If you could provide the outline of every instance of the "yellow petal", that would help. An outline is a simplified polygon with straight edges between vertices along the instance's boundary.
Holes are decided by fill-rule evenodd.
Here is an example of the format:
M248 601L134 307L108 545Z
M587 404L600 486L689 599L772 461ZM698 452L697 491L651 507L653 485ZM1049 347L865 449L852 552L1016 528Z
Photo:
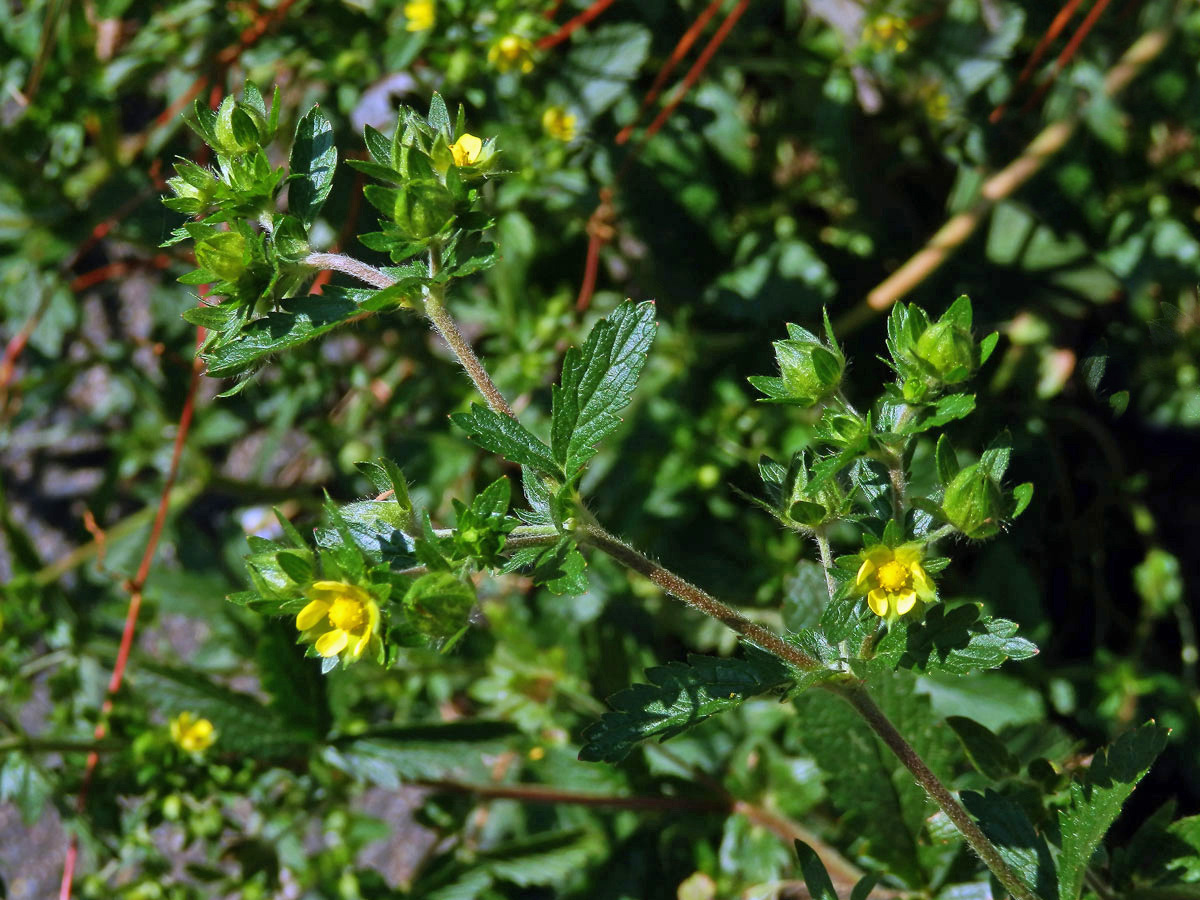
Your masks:
M908 567L911 574L914 585L919 589L928 587L928 580L925 572L922 566L918 563L914 562Z
M862 585L870 575L877 568L875 563L868 559L864 560L858 572L856 580L856 585Z
M341 652L346 646L349 640L349 634L342 629L337 629L320 636L315 645L317 651L321 656L326 658L334 656Z
M898 615L904 615L913 609L916 602L917 596L914 591L910 591L895 596L895 608Z
M300 611L296 618L296 626L298 630L305 631L311 628L321 621L329 611L331 604L323 600L313 600Z
M895 559L907 568L911 566L915 563L919 563L922 557L922 553L919 547L911 544L898 547L894 552Z
M464 166L473 164L477 159L482 148L482 140L473 134L465 133L450 147L455 166Z
M867 596L869 606L874 613L881 617L886 617L888 610L888 595L882 589L876 589L869 592Z
M371 636L371 630L367 628L357 640L351 650L351 655L356 659L360 656L367 645Z

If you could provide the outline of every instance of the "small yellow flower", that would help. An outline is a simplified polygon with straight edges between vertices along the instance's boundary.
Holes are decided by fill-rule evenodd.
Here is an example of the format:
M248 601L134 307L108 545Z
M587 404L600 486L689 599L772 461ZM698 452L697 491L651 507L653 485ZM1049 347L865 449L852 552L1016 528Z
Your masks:
M951 100L948 94L941 89L934 81L923 85L918 94L928 118L935 122L945 121L949 116L951 108Z
M920 544L908 544L893 548L880 544L865 549L860 555L862 562L856 577L854 593L859 596L866 595L869 606L876 615L892 621L912 611L919 600L929 604L937 600L936 591L922 565L923 553Z
M403 14L406 21L405 28L407 32L418 32L431 29L434 25L436 8L433 0L411 0L403 6Z
M903 18L887 14L883 14L872 19L868 22L863 34L863 41L877 52L892 50L897 53L903 53L910 47L911 32L907 21Z
M481 139L469 133L463 133L450 148L454 164L459 167L472 165L478 160L483 144Z
M185 752L196 754L201 753L211 746L216 739L217 734L211 721L204 718L196 718L191 712L183 712L173 719L170 724L170 733L172 741Z
M569 142L573 140L576 134L576 126L577 118L574 114L568 113L564 107L558 106L553 106L546 109L542 117L542 125L546 134L552 138L564 142Z
M378 606L366 591L358 586L336 581L317 581L307 592L312 601L300 611L296 618L296 626L306 641L315 641L315 649L324 658L340 656L344 662L357 660L375 637L379 626L380 615Z
M514 34L510 34L505 36L492 46L488 53L488 62L501 72L507 72L517 68L523 73L531 72L534 66L533 59L533 44L526 38Z

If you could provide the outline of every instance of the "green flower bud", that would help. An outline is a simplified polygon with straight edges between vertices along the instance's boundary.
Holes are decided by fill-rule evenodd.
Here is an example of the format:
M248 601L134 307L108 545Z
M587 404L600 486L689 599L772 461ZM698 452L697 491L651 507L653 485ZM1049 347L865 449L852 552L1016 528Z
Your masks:
M230 156L246 153L258 147L263 139L266 124L254 109L236 102L232 97L227 97L219 107L214 126L217 149L224 154Z
M942 510L949 522L969 538L984 539L994 536L999 532L1005 504L1003 495L999 486L986 470L977 463L964 468L957 474L946 488L942 504Z
M805 406L813 406L835 393L839 387L844 369L844 359L816 341L794 340L789 339L774 343L784 388L789 396Z
M246 245L245 239L239 232L222 232L210 236L196 244L195 253L198 264L213 273L222 280L228 282L236 282L246 269L245 255Z
M970 332L949 321L943 320L933 324L922 333L917 342L915 350L917 356L932 367L939 376L952 376L952 381L964 380L978 365L975 344Z
M435 179L412 181L397 191L393 215L393 219L408 239L418 241L432 237L440 232L454 217L454 199L448 190Z

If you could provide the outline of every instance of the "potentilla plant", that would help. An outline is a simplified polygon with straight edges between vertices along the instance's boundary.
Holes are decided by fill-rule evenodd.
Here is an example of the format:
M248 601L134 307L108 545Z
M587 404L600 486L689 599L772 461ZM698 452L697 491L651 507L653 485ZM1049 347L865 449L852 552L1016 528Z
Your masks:
M962 460L944 430L976 409L971 383L996 348L997 334L978 335L968 297L955 299L936 318L915 305L896 304L887 320L886 360L894 377L871 403L851 404L842 389L848 362L826 315L819 334L793 323L775 346L777 370L748 378L764 402L800 407L816 421L813 446L760 461L762 493L748 498L811 547L826 583L820 613L811 627L778 631L738 611L609 532L588 508L582 477L632 397L655 336L655 304L626 300L595 324L581 345L566 352L544 429L524 425L463 335L447 305L456 284L496 261L481 188L504 169L495 141L469 132L462 108L454 119L435 93L427 115L403 108L390 135L366 128L367 159L347 163L375 181L363 191L381 221L361 242L393 263L381 268L315 247L311 228L331 189L337 159L330 124L315 106L299 122L286 170L271 168L267 148L277 132L278 93L269 113L258 90L248 85L240 100L228 99L214 114L198 106L196 128L217 156L213 169L181 162L168 206L192 217L170 239L194 244L198 268L183 281L212 286L205 300L184 318L210 330L201 352L210 376L237 379L227 394L241 390L268 359L364 317L402 310L425 316L477 387L480 401L450 418L462 436L520 468L521 498L502 477L467 502L454 501L454 522L437 523L413 501L399 466L387 458L360 465L377 492L371 499L325 505L327 521L311 542L281 515L282 542L253 537L247 564L253 588L229 599L285 623L322 673L340 666L403 666L418 649L449 651L476 625L478 575L520 573L557 594L580 594L588 588L587 556L602 554L648 579L670 596L737 633L743 651L732 657L695 656L649 672L649 682L618 693L583 737L578 763L619 762L641 741L670 738L759 694L802 705L817 694L843 701L829 716L858 716L842 734L807 748L825 767L856 764L850 732L864 724L907 771L898 792L917 784L927 799L905 795L924 837L906 847L871 828L878 798L864 784L836 798L867 838L862 853L877 869L849 895L865 899L876 879L928 893L954 873L957 850L964 842L998 890L1020 900L1076 900L1091 876L1104 835L1165 742L1166 731L1152 722L1124 736L1072 780L1039 759L1025 766L985 726L961 716L950 721L972 790L951 790L945 754L929 760L893 721L894 685L906 672L964 674L989 670L1038 652L1012 622L942 596L938 581L965 542L990 539L1023 514L1034 486L1006 482L1012 444L1006 433ZM821 859L802 843L796 850L812 897L836 897ZM914 489L911 466L918 445L932 446L936 479L929 489ZM363 286L304 294L303 286L324 269L350 275ZM236 727L216 721L192 745L219 741ZM325 759L336 767L353 756L345 753Z

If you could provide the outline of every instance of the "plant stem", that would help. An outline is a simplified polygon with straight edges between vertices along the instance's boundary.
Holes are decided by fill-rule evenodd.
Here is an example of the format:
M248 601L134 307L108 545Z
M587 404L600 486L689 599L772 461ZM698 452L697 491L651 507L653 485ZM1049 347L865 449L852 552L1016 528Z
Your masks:
M833 560L828 536L823 526L819 528L813 533L818 546L829 597L832 602L836 591L836 586L832 574Z
M903 511L906 488L903 469L902 458L898 456L893 462L889 463L888 470L894 519L898 525L904 526L904 511Z
M116 742L99 740L41 739L22 736L0 739L0 755L10 752L43 753L65 753L70 752L95 753L117 749L120 745Z
M734 609L667 569L648 559L635 549L597 525L581 525L576 531L577 536L627 567L643 575L658 586L690 607L721 622L754 644L796 667L805 670L821 669L820 663L769 629L748 620Z
M382 271L348 255L332 253L313 253L304 258L303 263L312 268L342 272L379 289L391 287L396 281Z
M425 313L435 330L449 346L470 378L493 411L515 419L515 414L486 371L467 340L458 329L456 323L444 306L444 288L440 285L430 285L425 298Z
M863 718L876 734L912 774L930 797L942 810L964 837L969 845L1015 900L1038 900L1032 892L1009 867L996 848L949 790L928 767L916 751L904 738L870 696L861 682L842 682L829 682L825 687L845 699Z

